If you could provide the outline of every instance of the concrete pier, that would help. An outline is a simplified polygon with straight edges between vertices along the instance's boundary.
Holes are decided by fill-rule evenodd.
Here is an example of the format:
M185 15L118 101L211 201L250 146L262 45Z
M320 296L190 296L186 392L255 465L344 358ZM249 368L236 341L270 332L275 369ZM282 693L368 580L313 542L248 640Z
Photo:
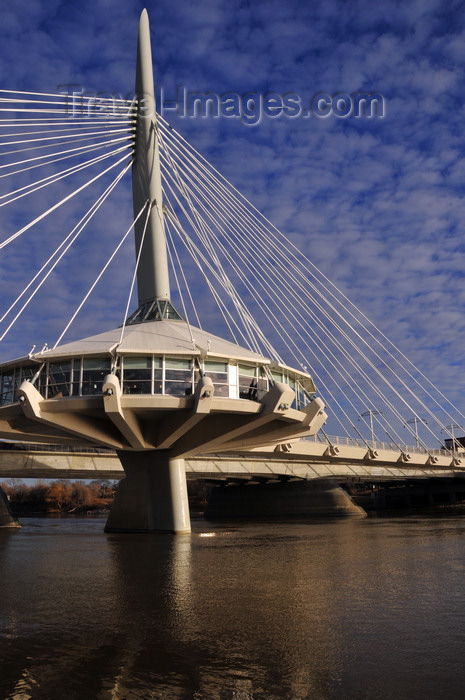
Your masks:
M191 531L184 459L173 459L170 450L152 450L154 451L134 452L125 451L118 453L126 475L119 484L105 528L105 532L115 532L164 533L183 534Z
M263 518L284 518L352 516L365 517L365 511L354 503L348 494L332 479L314 479L288 482L218 486L212 490L205 514L206 519Z
M3 490L0 487L0 528L16 528L20 527L19 523L14 517L11 512L9 505L8 500Z

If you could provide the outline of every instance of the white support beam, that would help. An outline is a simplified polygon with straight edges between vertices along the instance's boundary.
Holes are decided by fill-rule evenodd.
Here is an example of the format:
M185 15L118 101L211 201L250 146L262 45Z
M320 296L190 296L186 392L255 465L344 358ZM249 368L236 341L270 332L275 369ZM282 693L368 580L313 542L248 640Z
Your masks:
M134 413L130 411L123 411L121 404L121 394L120 383L116 376L110 374L105 377L103 384L103 397L105 413L133 448L139 450L145 449L151 447L145 440L138 419Z
M90 416L69 412L49 412L42 409L42 404L47 405L42 396L30 382L24 380L18 391L18 400L25 417L32 421L49 426L62 433L67 433L71 436L76 436L82 439L82 444L98 444L115 449L123 449L126 445L105 429L107 425L102 428L101 423Z
M195 389L194 398L194 407L189 411L170 415L166 417L158 428L157 449L167 449L172 448L176 441L192 429L211 412L214 394L214 388L212 380L208 377L203 377L199 381Z

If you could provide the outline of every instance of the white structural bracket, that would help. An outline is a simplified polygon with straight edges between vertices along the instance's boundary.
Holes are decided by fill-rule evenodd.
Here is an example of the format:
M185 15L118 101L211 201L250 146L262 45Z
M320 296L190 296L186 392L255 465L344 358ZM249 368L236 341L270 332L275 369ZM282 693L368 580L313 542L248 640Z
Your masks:
M287 384L277 382L265 395L256 407L261 407L260 413L231 416L225 415L214 424L210 425L208 435L200 432L194 436L187 434L185 442L181 440L179 445L176 445L176 451L183 455L227 449L236 449L250 443L253 447L260 443L267 444L274 441L275 434L289 437L299 433L302 425L311 420L314 414L313 409L308 412L306 417L303 412L290 408L295 398L295 392ZM317 407L319 412L322 406L317 403ZM304 427L308 433L308 427Z
M212 408L214 395L214 386L211 378L204 376L199 381L196 386L194 393L194 406L188 411L168 416L161 424L158 430L157 449L168 449L172 447L176 441L184 435L210 413Z
M69 406L61 408L62 399L57 399L56 406L57 410L53 410L55 401L51 399L45 400L36 388L28 381L24 381L20 386L17 393L18 400L25 416L32 421L49 426L66 434L83 438L82 443L98 443L116 449L120 449L125 446L105 430L101 428L91 416L87 416L82 410L78 413L77 411L66 410ZM85 404L90 400L78 399Z
M123 436L128 441L132 448L140 450L150 447L145 441L138 419L133 412L127 410L123 411L121 404L121 395L120 382L114 374L110 374L105 377L103 384L103 396L105 413L118 429Z

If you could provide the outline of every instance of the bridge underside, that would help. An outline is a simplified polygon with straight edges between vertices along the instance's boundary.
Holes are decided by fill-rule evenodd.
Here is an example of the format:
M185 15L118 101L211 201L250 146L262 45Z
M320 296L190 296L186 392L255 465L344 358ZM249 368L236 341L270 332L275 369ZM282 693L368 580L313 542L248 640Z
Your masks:
M15 443L2 443L0 454L0 480L10 477L56 479L62 478L83 479L121 479L115 501L105 529L109 532L189 532L190 526L185 478L205 479L217 486L206 515L211 518L264 517L297 517L325 515L362 515L362 511L338 485L364 483L408 484L416 481L420 486L421 493L403 488L402 494L388 490L377 497L384 507L401 496L407 505L425 494L428 505L434 505L434 495L426 482L465 479L465 470L461 467L402 464L378 464L348 463L334 456L325 460L279 451L200 455L185 460L173 458L169 451L148 451L131 458L131 454L70 448L31 446ZM3 526L17 524L3 504ZM448 486L444 491L453 495L449 503L454 502L455 487ZM180 493L184 494L178 505L175 500ZM372 493L367 505L373 507ZM248 488L229 488L232 486L248 486ZM253 488L254 484L266 487Z
M415 464L365 464L342 460L324 461L315 461L310 454L306 456L278 452L260 453L247 453L199 455L185 460L186 473L192 478L257 480L282 478L302 478L307 479L332 478L341 481L356 479L370 481L465 477L464 467L440 466L419 466ZM44 446L39 449L13 443L2 443L4 448L0 450L0 479L10 478L77 479L122 479L125 474L119 458L115 452L88 450L65 451Z

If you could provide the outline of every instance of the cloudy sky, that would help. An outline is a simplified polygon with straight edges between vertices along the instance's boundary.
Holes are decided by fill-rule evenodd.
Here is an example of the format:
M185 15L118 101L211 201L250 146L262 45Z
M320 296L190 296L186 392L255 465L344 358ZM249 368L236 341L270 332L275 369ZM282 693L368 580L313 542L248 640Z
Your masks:
M156 82L162 85L166 99L174 99L179 86L191 92L294 95L310 115L265 116L254 126L241 117L218 118L180 117L171 109L164 116L356 303L421 368L464 408L460 377L465 361L464 206L464 128L465 4L460 0L417 0L368 2L351 0L196 0L119 1L115 0L3 0L0 28L0 86L5 89L56 92L59 85L81 85L86 91L127 95L132 90L138 16L145 5L150 15ZM53 278L53 283L30 310L21 328L12 330L3 343L2 360L27 353L33 343L53 342L76 306L76 296L90 284L92 268L131 223L130 181L126 180L95 230L103 232L91 240L83 261L72 258ZM30 269L35 269L48 235L51 239L70 229L68 212L57 213L52 224L40 228L39 239L28 238L4 258L0 291L6 302ZM75 337L94 333L120 323L124 296L116 280L128 279L132 249L128 246L105 295L102 290L78 324ZM318 116L309 109L315 95L357 94L378 92L383 98L384 117ZM0 225L7 234L21 215L0 213ZM77 202L70 213L78 216Z

